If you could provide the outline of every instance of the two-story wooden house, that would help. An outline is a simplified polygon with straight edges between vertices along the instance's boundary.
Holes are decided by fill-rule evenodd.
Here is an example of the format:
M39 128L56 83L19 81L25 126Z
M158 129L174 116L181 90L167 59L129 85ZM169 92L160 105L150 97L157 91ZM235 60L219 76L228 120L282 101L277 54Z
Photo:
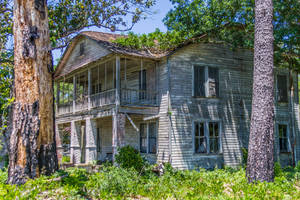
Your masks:
M71 162L76 164L113 159L118 147L126 145L131 145L137 149L152 163L169 162L176 168L189 169L199 167L212 168L225 165L234 166L240 165L242 161L242 148L247 148L250 126L252 91L253 52L249 50L241 49L233 51L225 45L208 43L186 44L174 51L158 54L121 47L111 41L122 35L94 32L83 32L74 38L66 50L55 72L56 96L56 115L57 147L60 157L64 149L70 149ZM274 75L276 80L275 119L275 157L284 165L290 164L293 159L300 160L300 151L297 74L290 75L287 70L277 68ZM292 99L289 89L292 83L294 87L295 95Z

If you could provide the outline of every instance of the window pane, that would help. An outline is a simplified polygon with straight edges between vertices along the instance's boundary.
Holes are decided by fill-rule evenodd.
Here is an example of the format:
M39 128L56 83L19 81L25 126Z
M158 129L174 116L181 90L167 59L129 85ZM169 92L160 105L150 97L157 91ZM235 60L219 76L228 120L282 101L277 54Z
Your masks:
M97 128L97 152L100 152L101 150L101 145L100 134L100 130L101 129Z
M204 129L204 123L199 123L200 131L200 136L203 137L205 136Z
M210 138L210 153L218 153L219 151L218 138Z
M205 67L201 66L194 66L194 96L206 97L205 96Z
M156 123L149 123L149 153L156 153L156 134L157 136L156 127Z
M156 138L156 123L149 123L149 137L153 137Z
M287 129L287 125L280 124L279 123L278 128L279 134L278 132L279 140L279 144L280 152L288 152L288 140Z
M210 124L209 122L209 137L210 153L218 153L219 151L219 133L218 135L219 127L218 128L219 124L220 123L215 122L211 122Z
M284 75L278 75L277 78L277 90L278 98L278 102L288 102L287 85L287 77Z
M146 124L141 124L140 127L140 151L143 153L147 153L147 131L146 126L147 128Z
M209 92L208 96L211 97L218 97L218 81L219 83L218 76L218 69L216 68L208 68L208 74L209 88Z
M149 153L156 153L156 138L149 138Z

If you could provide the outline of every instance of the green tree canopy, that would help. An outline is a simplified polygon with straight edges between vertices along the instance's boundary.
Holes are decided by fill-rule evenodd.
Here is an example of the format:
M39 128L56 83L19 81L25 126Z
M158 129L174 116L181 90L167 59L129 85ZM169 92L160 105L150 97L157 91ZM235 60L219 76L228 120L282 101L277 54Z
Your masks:
M247 48L253 48L254 44L254 0L230 0L226 1L214 0L171 0L174 8L169 11L163 21L168 29L168 33L163 33L158 30L149 34L137 35L132 33L126 38L122 38L116 41L122 45L138 48L155 49L161 50L172 49L186 40L195 39L219 41L226 42L234 47ZM274 0L274 18L273 22L274 28L274 35L275 63L281 66L285 66L298 71L300 70L299 51L299 47L300 39L299 35L300 31L300 1L296 0Z

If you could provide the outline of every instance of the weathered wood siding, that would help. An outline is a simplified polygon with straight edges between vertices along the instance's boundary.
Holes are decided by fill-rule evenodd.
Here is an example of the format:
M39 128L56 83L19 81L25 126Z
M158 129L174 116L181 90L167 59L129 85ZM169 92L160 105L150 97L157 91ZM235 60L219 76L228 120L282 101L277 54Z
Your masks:
M74 48L69 57L68 57L64 67L59 75L62 76L66 75L72 71L73 71L82 67L107 55L111 53L111 52L103 47L98 43L97 42L87 38L83 38L77 42ZM84 42L84 52L82 56L81 57L79 53L80 49L80 44Z
M171 160L170 153L171 149L169 137L170 131L170 122L168 114L169 110L168 111L169 99L169 85L168 72L167 63L166 59L164 59L157 63L157 84L157 85L159 96L158 98L159 104L158 134L157 142L158 142L157 162L161 163L162 162L170 162Z
M250 128L251 107L252 95L252 78L253 56L251 52L247 50L243 50L233 51L223 45L209 44L194 44L181 49L169 57L170 77L171 110L172 122L171 126L172 144L172 166L183 169L199 167L212 168L223 165L236 166L241 165L242 155L241 147L247 148ZM222 153L217 155L203 154L195 154L193 144L193 125L194 121L212 121L220 121L222 136ZM193 80L193 65L218 67L219 71L219 98L196 98L192 97ZM276 105L276 121L287 121L290 125L291 113L288 105ZM283 160L286 156L281 156Z

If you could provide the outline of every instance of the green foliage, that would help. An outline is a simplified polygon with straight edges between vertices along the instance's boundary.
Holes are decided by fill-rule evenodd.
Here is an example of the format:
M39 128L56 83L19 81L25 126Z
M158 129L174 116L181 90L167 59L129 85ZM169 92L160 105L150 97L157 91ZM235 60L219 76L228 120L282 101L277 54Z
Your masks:
M275 176L282 176L283 175L283 171L279 162L275 162L274 167L274 172Z
M179 45L184 42L186 38L182 36L183 35L178 32L174 31L171 32L169 31L165 33L160 31L161 30L157 29L153 32L148 34L143 34L139 35L132 32L129 33L127 37L121 37L114 41L113 42L117 43L123 46L130 47L135 49L139 49L141 50L146 49L154 53L160 53L160 52L176 48Z
M254 42L254 0L230 0L226 1L212 0L192 0L188 1L182 0L171 0L171 1L175 8L169 11L164 20L169 30L179 31L180 32L188 37L192 37L196 35L201 35L205 34L212 38L228 42L236 47L248 47L253 48ZM299 48L300 40L299 36L300 28L299 24L300 12L300 1L296 0L282 1L284 0L274 0L274 18L273 22L274 26L275 63L282 65L286 65L290 68L300 70Z
M62 163L69 163L70 161L70 156L62 156Z
M212 171L201 169L197 171L184 171L172 169L169 164L164 175L160 177L149 171L147 175L143 175L132 168L126 169L113 166L104 166L98 171L94 173L88 173L85 169L69 168L65 171L59 171L50 177L41 177L35 180L30 180L26 184L19 186L9 185L5 184L7 177L7 171L0 171L0 199L86 199L155 199L299 199L300 195L300 179L297 179L298 168L289 168L282 171L281 175L276 176L274 183L259 182L255 184L248 184L244 169L237 170L225 169L216 169ZM60 180L54 180L61 176L65 176Z
M140 154L138 150L129 145L123 147L118 149L118 153L115 158L120 167L127 169L133 168L138 171L140 172L144 166L145 164L145 162Z
M244 148L240 149L242 150L242 161L243 165L247 166L248 153L248 149Z

